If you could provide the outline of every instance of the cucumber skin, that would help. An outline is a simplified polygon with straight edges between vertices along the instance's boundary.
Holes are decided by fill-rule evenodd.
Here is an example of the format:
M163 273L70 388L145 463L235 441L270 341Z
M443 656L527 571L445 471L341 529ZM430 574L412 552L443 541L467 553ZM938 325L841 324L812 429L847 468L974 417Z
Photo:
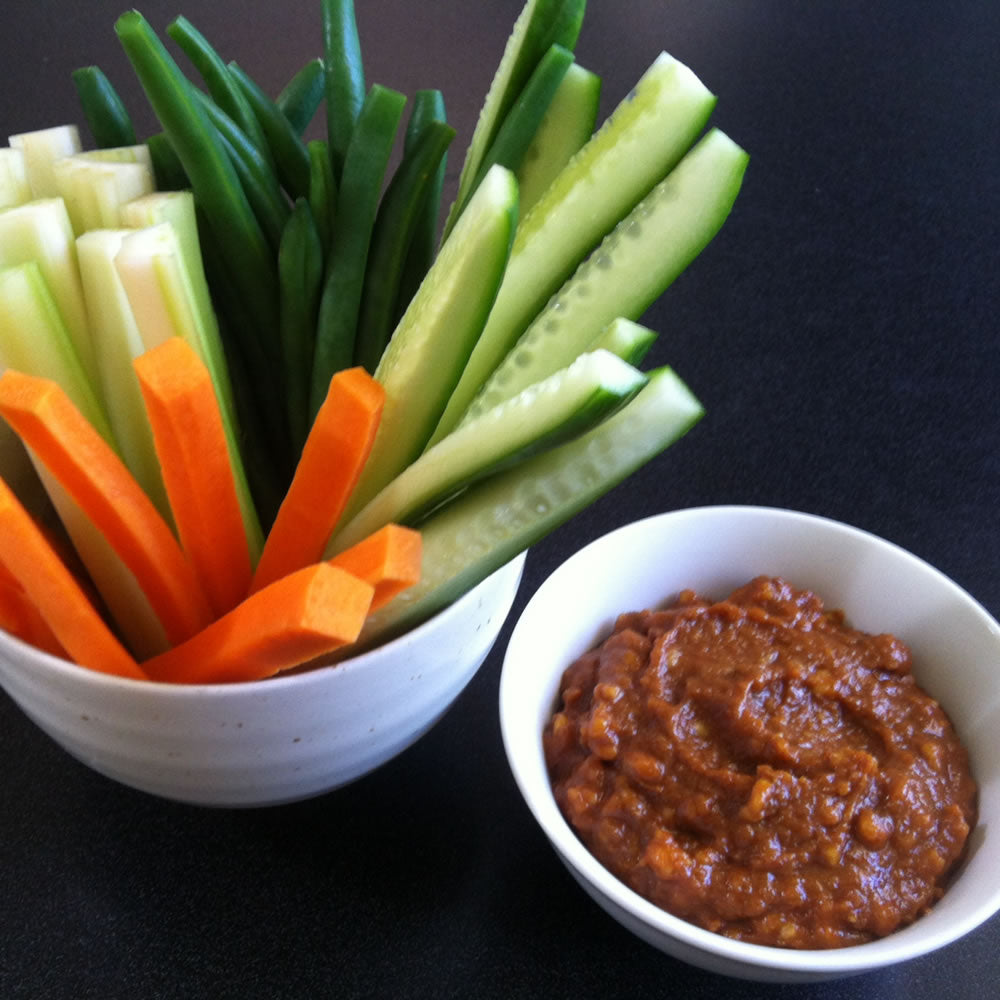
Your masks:
M340 524L344 524L385 485L420 454L486 320L509 255L517 220L517 190L513 172L497 166L487 175L453 233L449 237L392 336L373 377L386 388L386 400L374 447ZM481 198L496 199L488 219L478 219L477 201Z
M452 435L418 458L383 489L355 517L336 532L325 550L326 559L358 542L389 522L414 526L443 503L475 483L584 433L630 400L648 381L648 377L606 350L578 359L576 364L510 401L460 433Z
M484 481L447 505L421 525L424 555L422 580L370 616L355 648L360 651L391 638L431 617L521 552L566 522L687 433L705 414L701 404L671 368L665 367L651 371L649 382L631 402L595 428L576 439Z
M660 53L637 84L631 95L622 100L591 140L577 152L519 224L508 268L488 322L431 439L432 445L452 430L476 393L552 295L600 240L680 161L708 120L717 100L690 69L666 53Z
M622 220L542 310L473 399L459 423L495 405L527 384L569 364L607 325L620 318L635 321L691 263L720 230L736 201L749 160L749 154L718 129L713 127L666 177ZM693 219L683 214L696 207ZM656 254L656 243L663 246L663 253ZM652 232L654 246L647 246ZM679 205L680 217L672 208Z

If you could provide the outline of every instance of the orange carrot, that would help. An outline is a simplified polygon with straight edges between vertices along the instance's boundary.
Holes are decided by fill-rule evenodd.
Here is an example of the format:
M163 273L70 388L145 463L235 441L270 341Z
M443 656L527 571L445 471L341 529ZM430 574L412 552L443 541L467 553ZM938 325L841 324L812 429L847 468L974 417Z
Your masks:
M0 413L103 535L136 580L162 624L169 643L177 644L201 629L211 618L209 606L193 570L168 526L116 453L87 421L56 382L8 369L0 378Z
M384 389L362 367L339 371L331 380L326 399L318 412L305 444L290 486L267 537L251 586L252 593L284 575L320 560L327 542L355 486L370 452L384 404Z
M64 658L70 658L34 603L4 564L0 561L0 628L43 651Z
M0 560L33 603L58 642L78 664L99 671L143 680L146 675L112 632L30 515L4 481L0 478Z
M210 372L192 347L179 337L172 337L135 359L133 364L141 387L168 498L181 544L197 575L216 617L232 609L247 594L252 574L251 559L223 422Z
M371 603L374 587L341 569L320 562L285 576L247 599L186 642L144 662L143 667L153 679L184 683L213 683L261 679L326 654L357 639Z
M331 558L329 562L372 584L375 590L370 611L376 611L403 590L420 580L422 549L421 537L418 531L394 524L387 524L360 542Z

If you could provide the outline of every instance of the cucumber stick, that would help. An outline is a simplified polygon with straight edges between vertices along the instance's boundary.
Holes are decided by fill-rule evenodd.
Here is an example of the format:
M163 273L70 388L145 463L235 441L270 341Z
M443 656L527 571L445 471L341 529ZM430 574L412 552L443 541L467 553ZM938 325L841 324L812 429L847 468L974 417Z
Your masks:
M509 36L480 112L460 173L457 195L445 222L444 237L448 236L471 197L483 162L507 116L544 53L554 44L573 50L579 35L585 10L585 0L526 0Z
M517 219L517 183L511 171L496 165L485 177L398 324L373 376L385 389L385 404L371 453L344 516L344 523L419 455L461 373L492 304L507 261Z
M489 320L431 440L433 444L454 427L477 391L542 307L587 254L684 155L703 128L717 100L691 70L666 53L661 53L600 129L570 161L519 224L507 271Z
M60 315L87 376L95 387L98 383L96 361L92 346L87 313L78 268L72 223L63 200L57 196L33 200L0 213L0 268L13 266L32 261L36 263L48 290L54 299Z
M571 438L597 423L639 390L648 381L645 375L608 351L600 350L582 355L570 367L533 386L453 434L428 451L396 477L335 536L327 550L328 557L346 549L388 523L417 524L422 515L473 482Z
M522 218L569 161L590 138L596 126L602 82L599 76L574 62L567 70L519 166L515 172L519 183L520 211Z
M581 351L586 350L606 326L619 317L635 320L660 296L717 233L727 217L738 194L749 158L745 151L718 129L711 129L673 170L622 220L543 309L481 389L462 418L469 419L570 363Z
M360 640L362 647L378 643L429 618L522 551L575 515L687 432L702 417L702 406L678 376L668 367L651 372L648 384L625 406L584 435L483 481L438 511L422 524L423 562L421 581L369 616Z

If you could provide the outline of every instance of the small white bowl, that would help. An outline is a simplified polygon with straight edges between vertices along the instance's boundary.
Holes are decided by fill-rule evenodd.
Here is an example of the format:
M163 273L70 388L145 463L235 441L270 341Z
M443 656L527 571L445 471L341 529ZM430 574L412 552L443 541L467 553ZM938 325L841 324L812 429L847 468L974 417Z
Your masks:
M523 553L427 622L387 644L334 665L256 682L186 686L122 679L86 669L46 654L0 632L0 685L34 722L73 756L100 773L125 784L166 798L208 806L261 806L293 801L324 793L363 776L411 745L441 717L478 670L495 642L516 595L525 560Z
M503 739L511 769L526 803L569 871L600 906L641 938L672 956L710 971L752 980L802 982L846 976L924 955L968 933L1000 909L1000 691L1000 625L961 588L919 558L869 533L818 516L767 508L723 506L681 510L630 524L591 543L562 564L538 589L515 626L507 648L500 684L500 713ZM844 609L849 624L870 632L892 632L911 646L917 680L946 709L968 750L979 787L979 816L961 869L936 907L913 924L875 942L833 950L787 950L731 940L682 921L640 897L609 873L583 845L558 810L547 775L541 733L556 704L562 670L609 633L618 613L664 605L685 587L718 598L760 574L783 577L794 586L815 591L828 607Z

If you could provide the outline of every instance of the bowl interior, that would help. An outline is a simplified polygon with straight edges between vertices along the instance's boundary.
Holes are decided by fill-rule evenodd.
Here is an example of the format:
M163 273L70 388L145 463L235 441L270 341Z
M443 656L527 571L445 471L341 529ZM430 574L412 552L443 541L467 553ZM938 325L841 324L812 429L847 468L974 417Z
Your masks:
M873 535L821 517L768 508L710 507L668 513L629 525L591 543L560 566L532 597L511 634L499 690L502 731L510 766L528 805L565 862L598 893L650 933L746 968L783 970L788 973L845 974L913 957L956 939L1000 909L1000 887L994 875L1000 851L1000 625L965 592L921 559ZM939 904L918 922L877 942L832 951L794 951L730 941L671 916L627 889L598 863L575 836L555 805L545 768L541 732L555 704L562 670L609 632L618 613L666 604L688 586L710 597L721 597L759 574L781 576L795 586L815 590L829 608L843 608L850 624L870 632L892 632L911 646L917 679L946 709L968 749L980 791L980 814L962 869Z

